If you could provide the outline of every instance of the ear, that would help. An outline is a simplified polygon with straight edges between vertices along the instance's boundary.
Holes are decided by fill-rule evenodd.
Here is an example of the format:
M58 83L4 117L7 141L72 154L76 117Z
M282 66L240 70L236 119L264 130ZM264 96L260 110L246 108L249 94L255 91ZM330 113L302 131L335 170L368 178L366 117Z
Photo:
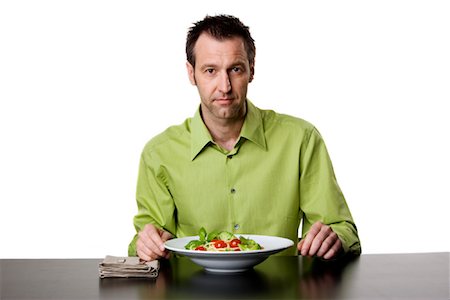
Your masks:
M188 62L186 62L186 66L188 74L189 79L192 85L196 85L195 75L194 73L195 71L193 66Z
M250 67L250 72L249 83L252 82L252 81L254 77L254 65L253 63Z

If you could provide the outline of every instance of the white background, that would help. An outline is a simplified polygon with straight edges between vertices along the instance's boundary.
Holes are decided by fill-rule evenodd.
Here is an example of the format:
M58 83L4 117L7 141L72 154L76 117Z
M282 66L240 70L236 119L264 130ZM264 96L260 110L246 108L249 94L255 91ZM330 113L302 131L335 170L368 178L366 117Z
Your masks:
M449 251L448 224L450 152L450 111L446 105L450 98L450 6L448 1L238 1L1 1L0 10L0 258L70 257L79 258L126 254L128 244L134 233L132 219L137 210L134 197L140 153L146 141L170 125L180 123L194 114L199 102L196 89L189 84L185 68L184 44L187 27L207 14L227 13L236 15L250 27L257 46L255 81L249 86L249 98L258 106L301 117L315 124L325 138L338 178L358 227L364 253L428 252Z

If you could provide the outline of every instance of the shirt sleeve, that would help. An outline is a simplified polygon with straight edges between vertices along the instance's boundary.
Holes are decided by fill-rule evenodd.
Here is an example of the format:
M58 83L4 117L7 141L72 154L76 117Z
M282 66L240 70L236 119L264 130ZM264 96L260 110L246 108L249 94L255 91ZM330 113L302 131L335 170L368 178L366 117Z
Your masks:
M358 235L357 229L345 199L336 180L332 164L324 142L320 134L314 127L302 147L300 157L300 207L303 213L302 237L305 237L311 226L318 221L330 226L334 232L338 235L343 245L344 252L359 255L361 251L360 241Z
M152 158L150 154L144 151L141 157L139 168L136 196L138 211L134 218L134 226L136 230L136 234L130 243L128 249L128 256L136 256L136 242L138 237L137 233L142 230L145 225L150 223L169 232L175 236L176 229L175 220L175 206L172 197L168 188L167 179L165 175L164 169L159 163L157 159Z

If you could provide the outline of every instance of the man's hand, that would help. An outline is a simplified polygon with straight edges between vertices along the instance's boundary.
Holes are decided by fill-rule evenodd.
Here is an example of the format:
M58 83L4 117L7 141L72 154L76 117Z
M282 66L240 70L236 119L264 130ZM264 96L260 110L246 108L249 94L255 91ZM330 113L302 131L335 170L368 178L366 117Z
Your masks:
M136 250L138 255L142 260L146 261L150 261L155 260L161 258L169 258L170 253L166 250L164 246L164 242L174 237L170 233L158 228L151 224L147 224L138 234L138 239L136 243Z
M335 258L342 248L342 243L336 233L328 226L320 222L315 222L305 237L305 238L300 241L297 246L299 253L303 256L315 256L327 259Z

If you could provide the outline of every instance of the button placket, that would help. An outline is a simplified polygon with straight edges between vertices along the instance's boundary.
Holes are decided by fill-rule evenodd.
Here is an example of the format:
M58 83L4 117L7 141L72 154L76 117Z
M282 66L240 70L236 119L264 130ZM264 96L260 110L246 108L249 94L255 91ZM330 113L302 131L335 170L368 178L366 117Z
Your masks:
M226 167L226 171L228 190L228 194L230 213L230 217L231 225L233 232L237 232L240 228L240 225L236 217L238 217L236 209L237 207L236 203L237 199L236 176L236 168L238 168L238 161L235 160L234 155L237 153L234 150L233 153L227 153L225 161Z

